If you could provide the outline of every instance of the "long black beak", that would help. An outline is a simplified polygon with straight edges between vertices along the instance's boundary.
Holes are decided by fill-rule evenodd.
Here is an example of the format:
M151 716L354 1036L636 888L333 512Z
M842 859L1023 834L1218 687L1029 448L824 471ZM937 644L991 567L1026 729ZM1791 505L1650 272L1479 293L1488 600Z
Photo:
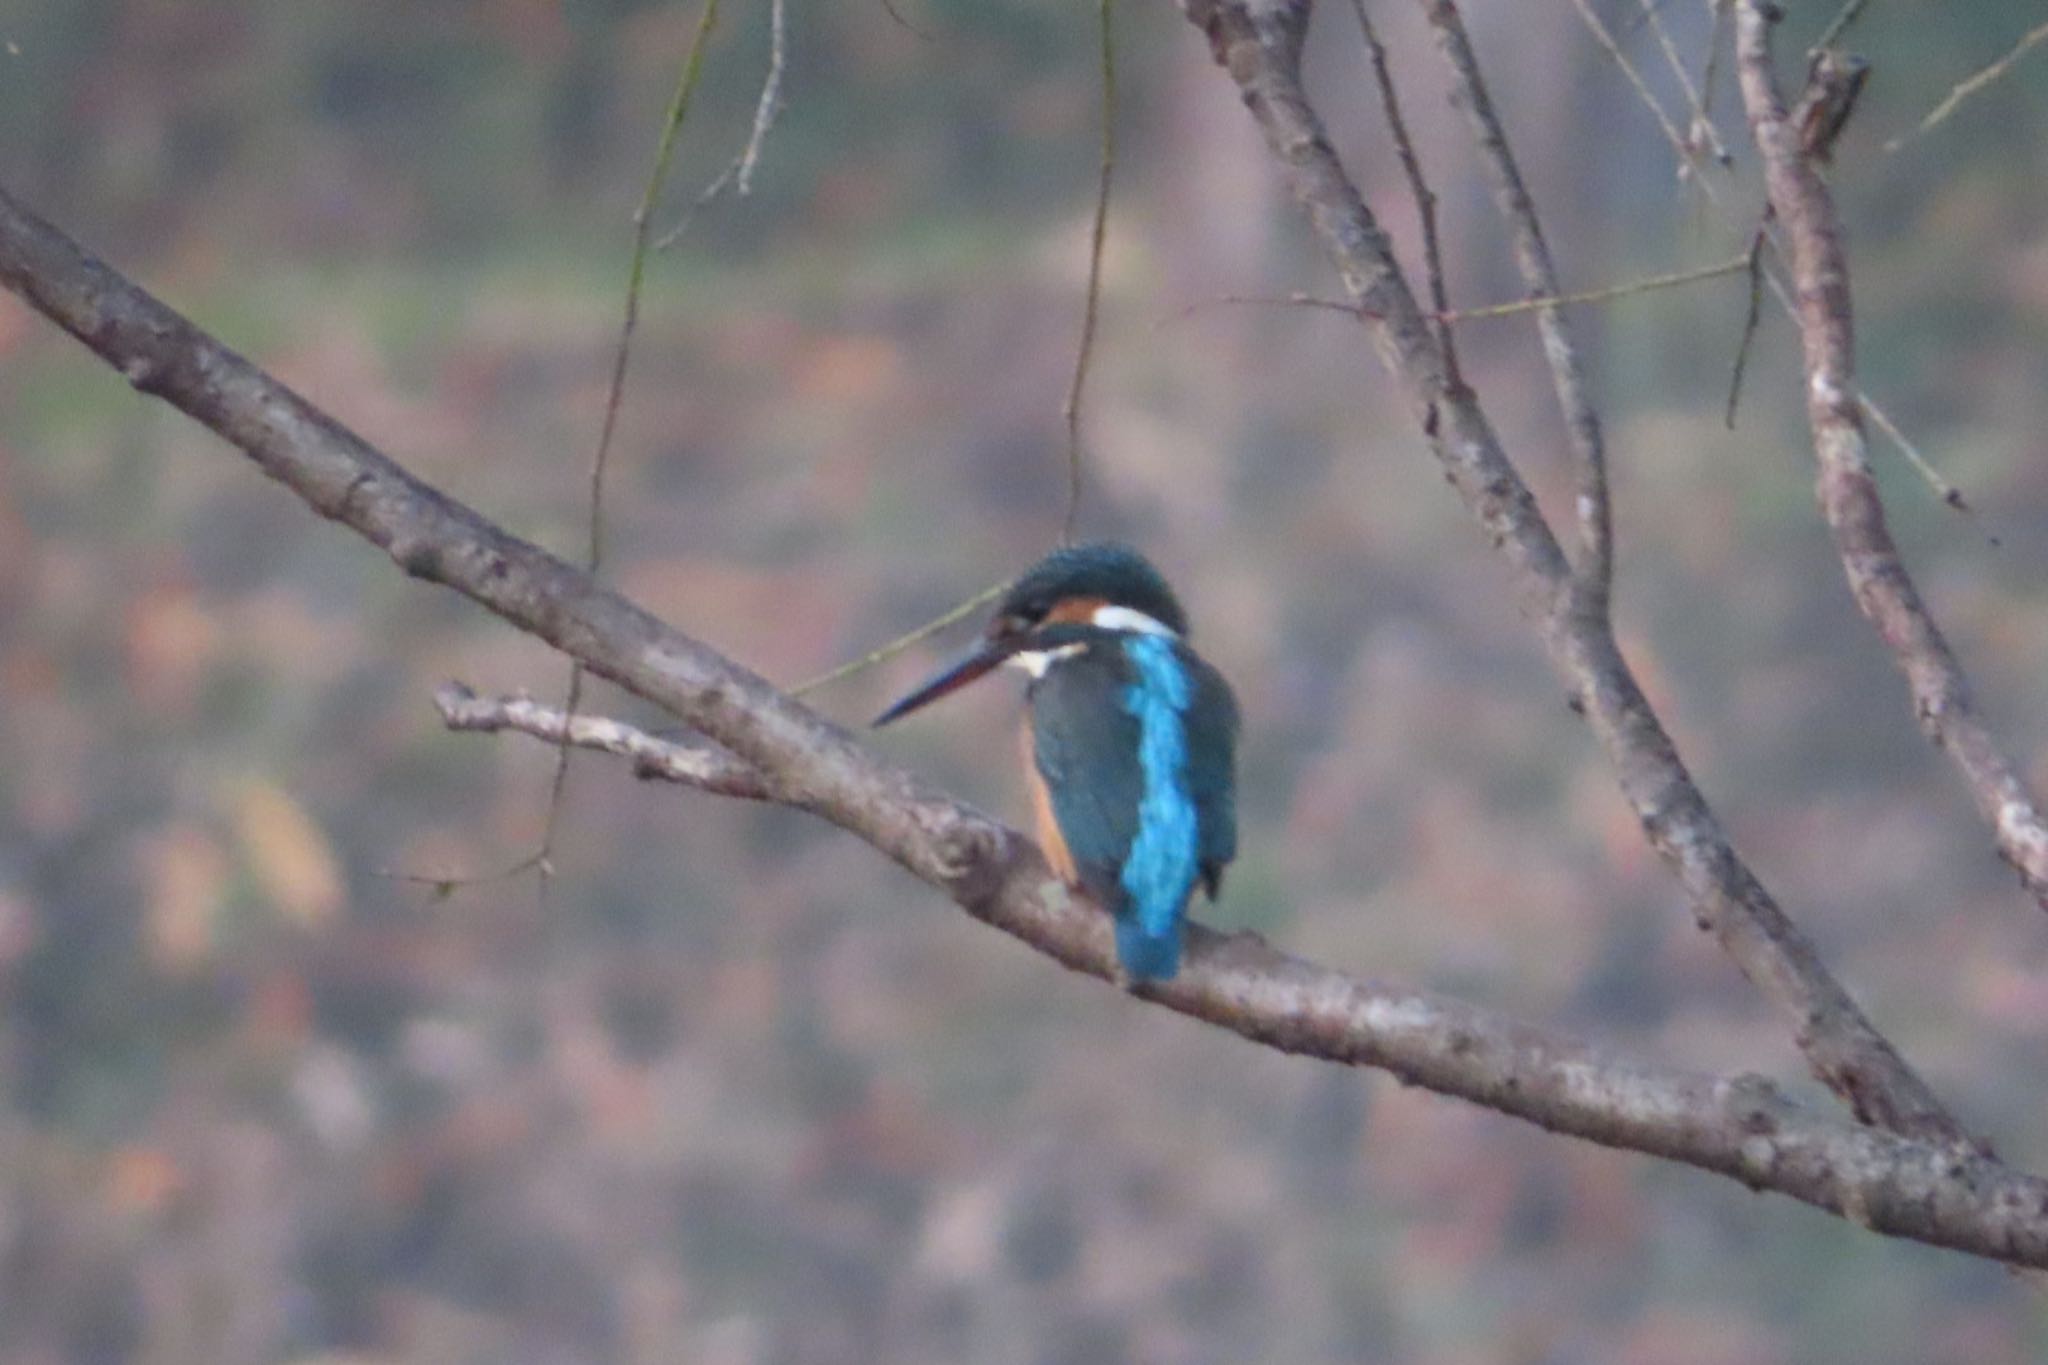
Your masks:
M1024 646L1022 638L986 642L890 706L872 722L874 728L882 727L965 686L995 669Z

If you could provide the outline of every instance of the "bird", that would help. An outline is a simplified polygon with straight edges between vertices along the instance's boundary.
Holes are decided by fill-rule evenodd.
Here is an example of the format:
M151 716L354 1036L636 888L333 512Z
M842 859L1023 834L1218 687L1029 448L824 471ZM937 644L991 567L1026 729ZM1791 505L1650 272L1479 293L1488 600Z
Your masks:
M1213 903L1237 848L1235 770L1239 715L1235 697L1222 675L1190 647L1187 615L1163 575L1137 551L1121 543L1099 542L1063 546L1047 556L1007 587L973 650L891 705L872 724L883 727L1008 664L1027 674L1023 757L1039 843L1055 872L1111 913L1122 983L1169 980L1179 972L1185 909L1198 883Z

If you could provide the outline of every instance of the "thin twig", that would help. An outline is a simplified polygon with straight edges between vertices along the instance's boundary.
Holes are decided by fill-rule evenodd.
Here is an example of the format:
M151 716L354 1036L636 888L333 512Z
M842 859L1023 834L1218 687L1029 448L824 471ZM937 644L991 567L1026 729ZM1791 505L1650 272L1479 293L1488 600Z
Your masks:
M696 195L673 228L653 244L656 252L667 251L683 236L699 212L730 188L741 198L751 194L753 177L768 136L783 107L782 88L786 63L785 0L770 0L770 65L758 98L749 137L742 150Z
M828 685L840 681L881 663L973 614L996 600L1009 588L1014 580L1005 580L986 589L927 622L858 658L789 688L787 693L793 697L802 697Z
M517 862L493 872L432 874L400 869L378 868L374 875L383 880L427 888L436 900L445 900L461 890L476 888L514 879L532 870L540 860L540 854L530 854Z
M1998 537L1983 525L1974 505L1967 500L1963 493L1940 473L1886 412L1860 393L1859 389L1858 401L1866 417L1889 438L1940 501L1969 518L1983 536L1988 546L1997 550L2001 543Z
M1632 40L1637 31L1647 23L1653 11L1661 11L1672 0L1644 0L1643 11L1623 24L1618 37Z
M1372 24L1364 0L1353 0L1354 11L1366 45L1388 127L1416 206L1422 241L1426 287L1438 322L1437 339L1448 372L1454 382L1462 382L1453 332L1438 224L1438 198L1427 180L1404 117L1396 85L1388 66L1386 50Z
M1668 139L1676 146L1687 147L1692 143L1673 124L1641 73L1619 44L1607 25L1593 8L1589 0L1571 0L1593 39L1623 74L1646 107L1650 109ZM1692 160L1688 156L1684 168L1690 169Z
M1898 151L1910 141L1927 133L1950 117L1960 105L2006 75L2028 51L2048 39L2048 23L2044 23L2026 34L2003 56L1956 86L1915 128L1885 144L1884 150L1889 153Z
M936 33L911 22L898 8L894 0L880 0L881 6L888 17L899 27L910 33L921 41L928 43L937 43L939 39Z
M1669 67L1685 96L1692 123L1691 137L1697 142L1703 141L1715 161L1724 166L1731 163L1731 157L1710 119L1700 90L1695 86L1679 55L1674 42L1653 0L1638 0L1646 23L1650 26Z
M1536 297L1519 301L1451 311L1440 316L1446 321L1454 323L1511 316L1564 306L1604 303L1642 293L1677 287L1722 277L1744 270L1750 261L1750 253L1745 253L1714 265L1650 277L1624 284L1580 292Z
M1538 306L1536 320L1542 349L1573 452L1576 473L1577 577L1588 614L1604 620L1613 580L1613 518L1604 435L1567 317L1560 304L1546 303ZM1564 292L1534 201L1522 175L1457 6L1447 0L1422 0L1422 11L1437 37L1437 47L1448 65L1453 103L1462 106L1493 184L1496 207L1510 230L1515 261L1527 289L1538 299L1558 299Z
M1831 48L1852 23L1860 17L1869 0L1847 0L1827 26L1811 45L1809 51L1816 52Z
M1228 294L1197 300L1154 322L1154 329L1184 322L1215 307L1228 306L1276 307L1301 307L1341 313L1357 320L1364 320L1366 314L1360 305L1350 300L1324 298L1298 292L1282 296Z
M1609 39L1600 45L1614 58L1642 103L1662 129L1683 175L1691 176L1710 204L1732 222L1734 212L1723 202L1712 179L1697 174L1697 148L1678 133L1647 86ZM1859 387L1854 397L1923 479L1931 466L1869 392ZM1759 258L1752 278L1765 286L1788 318L1796 318L1798 312L1791 293L1767 259ZM1744 342L1735 359L1730 393L1724 416L1732 426L1747 347L1756 329L1753 321L1744 329ZM1852 0L1823 38L1833 37L1861 12L1862 4ZM1946 495L1951 486L1936 473L1929 485L1945 505L1956 506ZM1760 229L1765 244L1782 256L1772 223L1767 220ZM1598 39L1607 32L1584 7L1584 0L1576 0ZM1995 545L1996 537L1986 536ZM1820 43L1813 50L1823 50Z
M1937 471L1918 447L1868 391L1859 387L1855 395L1860 406L1908 463L1921 477L1939 500L1960 513L1974 517L1974 505L1966 500L1959 490ZM1988 544L1995 548L2000 544L1997 536L1983 530Z
M1433 321L1451 324L1511 317L1563 306L1601 304L1640 294L1718 278L1746 269L1751 259L1747 253L1722 263L1581 292L1534 298L1430 314ZM1337 312L1364 321L1373 314L1353 301L1296 293L1284 296L1224 295L1196 301L1161 320L1159 325L1183 321L1213 306L1307 307Z
M1106 231L1115 156L1115 65L1113 41L1113 0L1098 0L1100 71L1100 154L1098 180L1091 227L1089 263L1082 328L1070 388L1063 410L1066 430L1068 489L1060 536L1062 544L1073 541L1081 503L1083 479L1082 403L1097 332Z
M1709 28L1698 86L1700 116L1711 121L1711 110L1719 74L1724 32L1730 12L1732 0L1708 0L1709 16Z
M737 163L736 192L743 198L751 193L753 177L768 135L782 107L782 89L787 55L785 0L771 0L770 15L771 48L770 67L759 96L749 138Z
M602 570L605 548L604 492L610 452L617 425L636 327L653 215L659 200L702 68L702 60L719 7L719 0L706 0L699 23L683 61L665 118L653 165L639 205L633 216L634 232L623 318L613 361L600 433L589 476L586 569L594 578ZM552 865L573 749L566 738L558 746L542 839L532 864L540 871L543 896L553 871ZM577 714L585 679L581 660L572 661L563 709L572 719Z
M1724 424L1732 432L1736 426L1739 402L1748 359L1759 327L1764 277L1763 248L1766 240L1764 228L1759 225L1743 261L1748 274L1747 306L1743 325L1731 369L1729 388L1724 413Z

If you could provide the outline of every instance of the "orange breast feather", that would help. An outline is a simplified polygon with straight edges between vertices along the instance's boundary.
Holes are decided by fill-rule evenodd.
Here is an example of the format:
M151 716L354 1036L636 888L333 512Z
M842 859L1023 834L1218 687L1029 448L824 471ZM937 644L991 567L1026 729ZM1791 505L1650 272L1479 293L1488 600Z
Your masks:
M1022 737L1023 764L1030 793L1037 840L1045 856L1055 872L1069 885L1079 886L1079 878L1075 863L1055 817L1049 790L1037 765L1031 726L1027 715Z

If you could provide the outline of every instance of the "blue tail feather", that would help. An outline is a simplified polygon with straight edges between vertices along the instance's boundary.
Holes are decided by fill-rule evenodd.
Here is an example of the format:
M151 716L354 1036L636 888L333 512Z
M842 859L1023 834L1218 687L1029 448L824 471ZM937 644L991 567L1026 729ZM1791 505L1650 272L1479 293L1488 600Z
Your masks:
M1134 919L1118 917L1114 925L1118 958L1124 969L1132 978L1142 980L1163 980L1177 975L1181 953L1181 932L1178 922L1171 924L1163 934L1149 934L1143 925Z

